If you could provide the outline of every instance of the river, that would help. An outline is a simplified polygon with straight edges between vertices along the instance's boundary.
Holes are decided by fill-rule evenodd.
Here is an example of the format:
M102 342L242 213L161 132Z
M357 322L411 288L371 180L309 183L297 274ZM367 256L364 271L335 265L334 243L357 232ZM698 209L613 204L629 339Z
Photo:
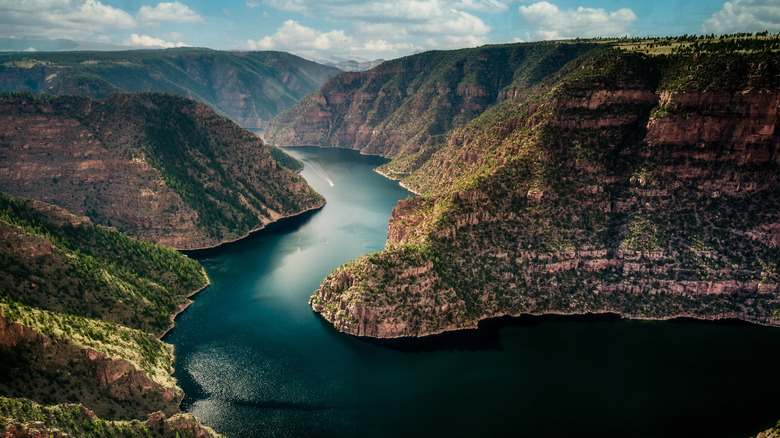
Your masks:
M200 258L212 282L177 319L177 325L165 339L176 347L175 375L187 395L181 407L227 437L370 436L505 436L552 437L589 436L672 437L676 436L745 437L772 426L780 417L780 330L733 324L628 321L611 318L534 318L488 323L481 330L441 336L417 342L370 342L340 334L310 310L307 300L323 278L340 264L383 247L387 236L387 221L394 204L412 194L371 170L383 161L350 150L310 148L289 148L290 152L307 164L301 175L329 201L323 209L274 225L250 238Z

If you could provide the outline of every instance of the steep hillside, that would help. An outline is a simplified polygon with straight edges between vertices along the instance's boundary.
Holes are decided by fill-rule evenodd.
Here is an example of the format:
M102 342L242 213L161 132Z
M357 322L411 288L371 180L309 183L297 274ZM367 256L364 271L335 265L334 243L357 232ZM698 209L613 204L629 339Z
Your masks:
M113 419L146 419L150 413L160 411L162 416L178 414L182 394L171 374L173 359L171 347L158 339L172 324L172 316L186 306L188 296L206 285L207 279L198 263L170 249L132 239L56 207L36 201L0 194L0 358L0 431L6 436L22 436L24 428L65 427L82 436L77 428L90 428L104 421L97 417ZM80 402L79 415L62 417L64 407L45 408L29 401L45 405ZM208 432L192 419L187 419L191 427ZM32 421L42 421L40 425L24 424ZM67 420L79 420L78 426Z
M559 69L554 80L496 105L471 122L451 132L446 141L404 181L425 196L401 202L391 216L387 249L344 265L327 278L311 298L312 307L342 331L361 336L384 337L420 336L475 326L483 318L524 314L573 314L612 312L633 318L662 319L685 316L708 319L733 318L780 327L780 137L777 132L780 97L780 62L769 44L738 54L714 44L703 57L700 52L655 56L622 51L607 45L592 51Z
M181 249L209 247L238 238L277 219L322 206L324 201L303 179L285 166L296 166L294 161L282 160L282 155L265 147L259 138L203 105L174 95L144 93L140 94L113 94L103 100L74 96L37 97L27 94L0 95L0 188L12 194L54 203L74 213L102 224L113 226L135 237Z
M79 52L11 53L0 54L0 92L28 91L33 93L50 95L75 94L104 99L110 93L122 91L131 92L151 91L173 93L206 103L248 129L264 128L266 122L281 111L290 107L300 99L316 90L329 78L339 73L338 69L325 66L283 52L227 52L202 49L183 48L179 49L108 52Z
M21 304L50 311L103 320L151 333L158 337L173 326L170 316L188 303L187 295L205 286L208 282L197 261L181 256L177 251L131 238L105 227L93 225L88 218L75 216L58 207L27 199L14 197L0 193L0 291L7 297Z
M442 142L446 133L476 117L493 104L518 95L555 74L563 65L592 48L594 44L539 43L492 46L452 51L434 51L389 61L365 73L344 73L330 80L320 89L274 119L266 129L266 138L269 143L281 146L298 145L316 145L351 148L392 158L411 156L417 160L430 155L432 148Z

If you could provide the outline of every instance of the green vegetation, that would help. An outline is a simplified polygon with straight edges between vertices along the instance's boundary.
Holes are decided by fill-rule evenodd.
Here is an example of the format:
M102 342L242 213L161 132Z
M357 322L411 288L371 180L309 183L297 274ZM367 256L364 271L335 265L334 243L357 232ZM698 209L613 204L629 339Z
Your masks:
M539 43L502 45L450 51L433 51L388 61L367 74L345 73L330 80L319 90L272 120L265 132L270 143L280 145L302 145L311 133L317 133L319 145L360 149L365 152L396 158L417 154L416 160L429 156L444 142L449 131L473 119L490 106L533 87L547 79L568 62L596 46L590 43ZM321 109L333 116L302 124L301 119L310 109ZM372 135L357 135L351 126L371 126ZM369 100L342 98L355 92L377 97Z
M780 51L780 35L771 35L766 31L753 34L749 33L726 34L718 36L713 34L707 35L688 35L657 38L624 38L606 41L623 50L640 52L652 55L687 54L699 54L760 52L769 53Z
M25 304L74 315L99 318L160 335L171 327L170 315L186 302L186 295L208 283L200 264L174 250L127 237L120 233L98 226L93 226L56 208L26 199L0 194L0 224L9 227L0 252L1 282L3 292ZM26 252L22 248L29 245L30 250Z
M288 154L281 149L277 147L269 145L266 145L274 160L282 167L296 172L302 170L304 166L304 163Z
M118 438L153 437L176 438L214 437L218 436L210 429L202 427L195 418L188 414L178 414L171 418L150 419L146 421L110 421L102 419L81 405L73 404L61 404L53 406L43 406L26 399L0 397L0 432L23 429L36 430L45 436L56 436L57 431L73 436L88 438L97 438L114 437Z
M19 323L35 331L43 334L55 342L67 341L83 349L91 349L101 353L108 358L123 359L133 364L137 369L142 370L155 382L167 388L175 387L176 381L171 375L173 371L173 358L166 344L145 332L108 322L37 309L19 303L7 297L0 296L0 313L7 323Z
M41 430L57 429L81 436L176 436L177 424L185 428L178 436L195 435L202 426L191 417L176 417L176 421L118 422L105 419L145 419L150 412L162 411L167 415L176 414L182 393L173 377L172 348L158 339L172 324L172 315L188 302L186 296L207 284L207 278L197 262L171 249L134 239L42 202L0 194L0 334L0 396L0 432L22 428ZM82 405L41 406L76 402Z
M217 239L223 238L223 227L228 229L251 230L262 225L262 218L271 216L264 204L264 196L258 194L252 198L253 206L242 203L238 192L232 189L232 185L221 185L222 190L203 184L203 179L215 179L221 183L229 183L230 172L217 156L221 153L216 146L219 141L208 126L198 126L191 116L193 109L188 101L150 93L151 107L144 107L142 113L145 120L145 134L149 143L144 149L146 160L158 170L167 184L194 210L198 212L199 225L206 230L210 230ZM255 141L255 148L263 148L259 141Z

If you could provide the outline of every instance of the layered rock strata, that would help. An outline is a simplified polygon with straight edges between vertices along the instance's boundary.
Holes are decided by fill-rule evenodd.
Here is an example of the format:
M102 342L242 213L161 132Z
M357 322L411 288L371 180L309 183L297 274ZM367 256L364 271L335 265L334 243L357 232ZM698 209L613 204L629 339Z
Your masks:
M239 238L277 219L322 206L324 201L301 177L278 163L260 139L204 105L171 95L149 94L116 94L102 100L71 96L40 98L24 95L0 97L0 189L15 195L28 197L56 204L74 213L117 228L135 237L181 249L210 247Z
M399 203L391 218L387 248L344 265L328 276L310 300L312 307L342 331L363 337L416 337L477 326L480 320L504 315L614 313L641 319L697 318L706 319L734 318L770 326L780 326L780 137L776 130L780 102L779 63L759 53L745 55L722 53L703 58L694 56L652 57L602 47L560 69L557 80L528 93L490 108L474 121L453 132L404 182L428 195ZM751 70L750 81L732 78L731 72Z

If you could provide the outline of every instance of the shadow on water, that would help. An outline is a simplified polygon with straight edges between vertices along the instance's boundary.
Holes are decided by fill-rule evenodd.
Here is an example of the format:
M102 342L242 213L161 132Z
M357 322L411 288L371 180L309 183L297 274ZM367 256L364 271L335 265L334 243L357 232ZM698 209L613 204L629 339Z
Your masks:
M480 321L477 329L470 329L444 333L417 338L413 337L386 339L381 339L366 337L357 337L362 341L380 347L408 353L413 353L443 351L501 351L501 330L510 327L531 327L550 322L567 322L590 323L616 322L625 319L618 314L614 313L589 313L578 315L535 315L503 316ZM683 325L692 324L708 324L729 327L764 327L751 323L734 319L724 319L709 321L704 321L693 318L676 318L666 321L670 323ZM320 321L328 330L344 336L350 336L339 333L327 320L318 315Z
M604 314L564 315L545 315L539 316L529 315L496 317L481 321L476 329L468 329L421 337L409 337L386 339L381 339L366 337L356 337L361 341L380 347L408 353L414 353L444 351L501 351L501 331L508 327L531 327L547 322L557 321L580 322L585 323L618 321L622 319L620 315L609 313ZM335 329L332 324L318 314L318 319L327 331L342 336L351 336L341 333Z
M297 215L280 219L259 230L255 231L244 237L234 241L226 242L215 247L203 249L189 250L180 250L181 253L195 259L200 260L214 258L218 256L228 249L232 248L239 245L244 245L252 242L253 240L264 236L288 234L297 231L312 219L315 214L321 211L322 207L316 209L307 211Z

